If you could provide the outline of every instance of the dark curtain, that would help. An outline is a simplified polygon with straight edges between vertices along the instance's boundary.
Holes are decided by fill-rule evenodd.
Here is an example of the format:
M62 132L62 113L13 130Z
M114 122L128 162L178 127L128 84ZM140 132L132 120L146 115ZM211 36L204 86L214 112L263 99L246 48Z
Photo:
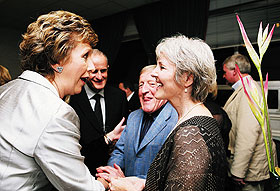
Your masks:
M147 54L149 58L149 65L155 63L155 55L154 51L156 46L158 42L161 38L169 36L180 33L185 35L189 37L197 37L205 40L208 20L208 15L210 0L162 0L162 1L152 4L136 9L134 13L134 17L137 29L140 37L143 41L144 47Z
M113 65L119 50L127 22L128 14L127 12L122 12L122 13L109 16L105 17L91 21L92 28L94 29L98 36L99 40L98 44L97 44L96 48L103 52L107 57L108 59L108 63L110 67Z

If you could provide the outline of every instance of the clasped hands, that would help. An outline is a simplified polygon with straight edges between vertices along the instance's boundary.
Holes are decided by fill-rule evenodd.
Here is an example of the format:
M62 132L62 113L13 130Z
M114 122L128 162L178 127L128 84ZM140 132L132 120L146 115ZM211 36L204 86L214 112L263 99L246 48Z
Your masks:
M140 191L144 189L145 185L145 179L141 179L136 177L126 177L121 169L118 165L114 164L114 167L108 166L102 166L96 169L97 171L96 177L100 180L101 179L106 180L108 184L107 188L105 187L107 189L111 191Z

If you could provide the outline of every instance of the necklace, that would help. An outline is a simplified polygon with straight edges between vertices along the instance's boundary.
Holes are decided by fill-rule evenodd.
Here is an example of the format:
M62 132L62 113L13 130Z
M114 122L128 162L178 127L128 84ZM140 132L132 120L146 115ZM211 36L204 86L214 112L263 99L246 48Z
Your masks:
M178 121L174 127L170 132L167 137L169 137L169 136L177 126L181 123L185 116L186 117L196 106L197 108L197 106L202 104L202 102L200 102L196 104L191 107L187 112L187 113L182 116Z
M183 115L178 121L175 127L181 123L182 121L193 109L202 104L202 102L200 102L194 105L188 110L186 114Z

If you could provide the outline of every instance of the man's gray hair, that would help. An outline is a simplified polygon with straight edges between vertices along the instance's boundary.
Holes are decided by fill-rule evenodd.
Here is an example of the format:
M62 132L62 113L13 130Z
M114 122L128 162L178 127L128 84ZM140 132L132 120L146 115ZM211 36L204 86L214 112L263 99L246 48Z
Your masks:
M234 70L236 67L235 63L236 64L237 64L239 68L241 73L243 74L246 73L250 73L251 71L251 65L248 58L247 57L243 55L238 53L239 54L235 54L231 56L230 56L224 60L223 65L227 65L225 66L230 70Z

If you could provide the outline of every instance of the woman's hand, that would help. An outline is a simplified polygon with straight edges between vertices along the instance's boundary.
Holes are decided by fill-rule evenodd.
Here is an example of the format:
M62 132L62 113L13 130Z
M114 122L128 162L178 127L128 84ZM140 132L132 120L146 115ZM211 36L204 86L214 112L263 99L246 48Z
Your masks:
M101 182L103 185L106 191L107 190L109 189L109 184L105 179L101 178L97 178L97 180Z
M125 178L116 178L118 179L113 178L109 184L109 187L111 191L142 191L144 189L145 185L145 179L141 179L136 177L127 177Z
M104 179L109 182L112 180L110 179L117 178L124 178L125 176L123 172L120 167L116 164L114 164L114 167L108 166L103 166L99 167L96 169L97 171L96 177L104 178Z
M126 125L123 125L123 124L125 120L125 118L123 117L119 124L115 127L113 131L112 131L106 135L111 141L118 140L120 137L122 132Z

